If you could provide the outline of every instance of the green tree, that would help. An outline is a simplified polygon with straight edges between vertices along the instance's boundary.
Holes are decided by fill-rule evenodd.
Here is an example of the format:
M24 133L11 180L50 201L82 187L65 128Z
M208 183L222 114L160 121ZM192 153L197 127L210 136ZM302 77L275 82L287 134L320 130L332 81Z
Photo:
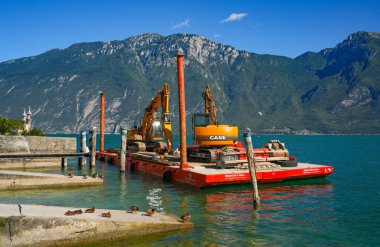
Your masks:
M20 120L9 119L4 117L0 117L0 134L3 135L13 135L17 134L18 130L22 129L23 127L23 122Z
M23 130L22 135L29 136L45 136L45 135L41 130L36 128L33 128L29 131L24 131Z

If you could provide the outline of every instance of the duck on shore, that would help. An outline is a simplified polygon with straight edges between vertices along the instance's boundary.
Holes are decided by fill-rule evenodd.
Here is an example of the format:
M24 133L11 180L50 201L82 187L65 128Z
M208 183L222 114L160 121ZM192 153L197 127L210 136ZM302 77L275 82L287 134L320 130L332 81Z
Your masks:
M75 214L82 214L83 213L81 209L80 209L73 211Z
M191 217L191 216L187 211L187 213L181 216L180 217L183 223L185 223L189 221Z
M109 212L107 213L102 213L101 216L104 217L111 218L111 213Z
M85 212L86 213L94 213L95 211L95 207L91 207L93 208L86 209Z
M136 214L137 212L138 210L139 212L139 207L137 206L131 206L130 209L130 213Z
M66 175L70 178L72 178L74 176L74 172L73 171L69 171Z
M64 215L68 216L72 216L76 214L74 213L76 212L68 210L67 213L66 211Z
M146 212L147 216L151 216L156 213L156 209L154 208L153 208L146 210Z

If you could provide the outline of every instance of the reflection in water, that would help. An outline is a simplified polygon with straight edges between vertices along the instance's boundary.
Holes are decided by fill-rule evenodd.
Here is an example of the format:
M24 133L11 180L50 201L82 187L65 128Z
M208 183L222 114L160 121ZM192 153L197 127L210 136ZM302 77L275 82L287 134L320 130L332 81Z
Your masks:
M120 195L119 199L121 203L125 201L127 192L126 188L127 186L125 173L123 172L121 172L120 175Z
M99 161L99 172L100 174L104 174L105 173L104 169L105 171L105 161Z
M232 244L245 245L249 245L260 242L262 244L259 236L268 231L286 231L289 227L300 230L302 226L311 226L313 223L313 219L332 221L336 221L336 217L334 213L331 209L333 201L333 186L326 181L315 184L295 183L287 185L286 184L268 185L260 186L259 192L261 200L261 204L258 211L253 211L252 198L252 194L249 187L235 189L227 187L205 190L205 206L204 221L207 222L207 231L212 234L203 237L203 243L215 243L219 245ZM231 231L237 231L242 234L231 234ZM241 239L244 234L245 238Z
M165 212L164 208L163 207L163 203L161 195L162 191L162 189L160 188L153 188L149 190L149 194L146 198L148 201L148 205L149 203L150 208L154 208L159 212Z
M91 176L96 173L96 171L95 167L90 167L89 170L89 175Z

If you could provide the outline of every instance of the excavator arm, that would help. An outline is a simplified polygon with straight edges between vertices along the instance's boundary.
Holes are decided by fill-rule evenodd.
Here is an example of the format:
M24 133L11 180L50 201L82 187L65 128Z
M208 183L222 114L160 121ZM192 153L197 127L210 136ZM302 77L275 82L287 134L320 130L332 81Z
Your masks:
M215 102L213 99L212 94L208 86L207 85L204 93L202 93L202 97L204 98L205 104L205 114L209 114L210 116L210 124L215 125L219 124L218 123L217 116L217 111Z
M150 103L145 109L140 123L140 127L128 131L128 140L138 140L141 136L140 140L147 141L163 140L162 136L155 136L154 132L156 115L155 114L156 111L161 105L162 109L162 116L161 123L163 126L163 131L165 135L167 143L169 153L172 152L172 143L171 122L169 116L169 106L170 94L169 85L166 83L164 83L163 87L155 96Z
M170 96L170 92L168 84L165 83L163 88L162 91L161 103L162 109L162 118L163 128L167 143L168 147L168 153L172 153L172 130L170 118L169 108Z

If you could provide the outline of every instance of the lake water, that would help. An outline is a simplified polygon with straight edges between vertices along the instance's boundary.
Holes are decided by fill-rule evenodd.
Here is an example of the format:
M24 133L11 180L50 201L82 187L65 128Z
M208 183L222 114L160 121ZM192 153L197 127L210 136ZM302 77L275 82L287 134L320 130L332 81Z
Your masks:
M159 235L132 243L125 241L98 244L98 246L380 246L380 135L317 135L305 136L283 135L259 135L252 138L255 147L260 147L270 139L279 139L285 143L291 154L297 157L299 161L333 165L336 173L324 179L314 179L263 185L259 185L259 192L261 199L261 205L258 211L253 212L250 185L236 185L199 189L176 183L163 183L160 178L145 175L141 173L130 173L120 176L118 167L102 162L97 162L97 170L105 174L104 187L16 191L0 191L0 203L35 204L78 207L92 207L128 210L131 205L138 205L142 210L153 206L161 211L180 215L186 212L190 212L195 229ZM106 135L106 147L118 147L120 142L119 135ZM77 169L76 160L70 160L69 168ZM44 170L44 172L64 173L60 170ZM76 170L77 174L89 172Z

